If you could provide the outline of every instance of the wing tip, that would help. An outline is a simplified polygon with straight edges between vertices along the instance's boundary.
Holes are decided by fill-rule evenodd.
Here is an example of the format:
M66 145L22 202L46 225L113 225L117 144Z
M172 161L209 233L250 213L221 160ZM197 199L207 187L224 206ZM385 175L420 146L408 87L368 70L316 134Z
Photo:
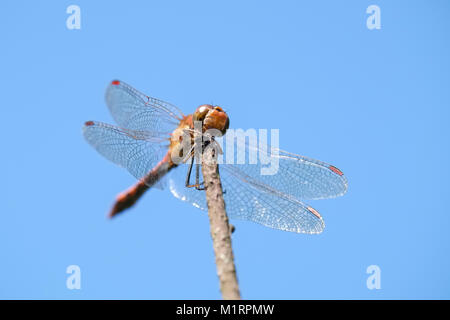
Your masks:
M334 197L342 196L343 195L347 192L348 188L348 181L346 177L342 171L336 167L331 165L329 165L328 168L330 170L334 173L338 175L342 180L343 186L343 190L338 194Z

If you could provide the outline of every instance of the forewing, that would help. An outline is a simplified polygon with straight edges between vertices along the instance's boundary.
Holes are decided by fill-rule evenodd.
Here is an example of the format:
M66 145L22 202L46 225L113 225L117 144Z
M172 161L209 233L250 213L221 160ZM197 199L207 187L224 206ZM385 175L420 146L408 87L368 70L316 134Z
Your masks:
M119 126L127 129L140 131L145 130L149 130L163 134L170 134L176 128L183 116L182 112L175 106L171 104L155 98L145 95L122 81L116 80L111 82L106 91L105 97L107 105L114 119Z
M300 200L312 200L330 198L341 196L346 193L348 185L347 180L342 171L331 165L321 161L290 153L282 150L268 147L261 148L250 143L246 143L241 145L237 144L235 154L230 155L234 158L233 162L237 162L237 158L236 154L239 152L245 154L246 164L238 164L239 170L247 176L280 192L291 196ZM255 164L249 164L249 159L257 153L257 160ZM226 154L227 157L231 156Z

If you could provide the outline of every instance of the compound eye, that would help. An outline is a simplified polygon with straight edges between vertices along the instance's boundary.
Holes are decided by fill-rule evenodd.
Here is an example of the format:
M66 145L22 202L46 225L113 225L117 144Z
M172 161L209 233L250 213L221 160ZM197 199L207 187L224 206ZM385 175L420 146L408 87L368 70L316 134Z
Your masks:
M198 113L201 114L206 114L208 112L208 108L205 106L201 106L200 108L199 106Z
M194 121L203 121L205 117L211 108L211 107L207 105L203 105L199 107L198 107L194 114Z
M217 105L214 109L220 112L224 112L222 108L218 106Z

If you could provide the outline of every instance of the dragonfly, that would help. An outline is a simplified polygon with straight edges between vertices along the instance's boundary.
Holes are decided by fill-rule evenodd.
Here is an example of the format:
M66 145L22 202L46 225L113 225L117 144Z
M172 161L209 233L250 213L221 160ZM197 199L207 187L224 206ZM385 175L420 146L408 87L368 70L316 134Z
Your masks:
M95 121L86 121L83 127L83 134L88 143L102 155L114 163L127 169L138 181L128 189L118 195L108 216L113 217L133 206L145 192L152 188L164 189L167 185L173 196L203 210L207 210L206 195L201 181L202 177L199 162L195 163L195 183L191 183L191 175L194 163L194 153L191 148L185 151L184 144L187 140L195 146L193 135L197 133L203 134L213 128L216 136L209 137L210 144L229 130L230 121L227 113L221 107L207 104L199 106L192 114L185 115L175 105L144 94L122 81L114 79L107 87L105 98L110 112L117 126ZM276 160L279 166L275 175L261 175L261 163L224 163L219 165L221 183L224 190L223 194L227 213L230 218L251 221L271 228L298 233L318 234L322 232L325 226L321 213L303 201L338 197L346 194L348 183L342 171L333 165L303 156L290 153L280 149L270 148L273 152L269 154L270 160ZM250 152L259 152L259 146L246 143L237 147L234 152L249 156ZM179 155L183 161L173 161L173 154ZM195 123L201 123L199 128L194 128Z

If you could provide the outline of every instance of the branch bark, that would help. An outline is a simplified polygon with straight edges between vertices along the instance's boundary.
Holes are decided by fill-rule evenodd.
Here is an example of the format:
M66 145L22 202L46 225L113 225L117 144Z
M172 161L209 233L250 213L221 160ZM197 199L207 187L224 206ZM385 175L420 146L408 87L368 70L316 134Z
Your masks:
M225 209L225 205L219 171L219 167L215 158L208 149L203 153L202 170L207 201L211 235L212 237L218 276L220 281L220 287L223 299L228 300L234 300L241 299L236 273L231 241L231 229Z

